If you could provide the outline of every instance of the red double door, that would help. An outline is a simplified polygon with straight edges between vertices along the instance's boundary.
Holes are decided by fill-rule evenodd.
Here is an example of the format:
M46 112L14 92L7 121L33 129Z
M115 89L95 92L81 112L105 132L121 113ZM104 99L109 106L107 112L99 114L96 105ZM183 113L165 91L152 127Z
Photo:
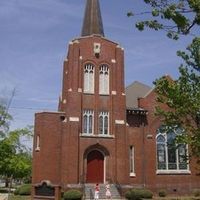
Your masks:
M87 167L86 182L89 183L103 183L104 181L104 157L102 153L97 150L94 150L89 153L87 157Z

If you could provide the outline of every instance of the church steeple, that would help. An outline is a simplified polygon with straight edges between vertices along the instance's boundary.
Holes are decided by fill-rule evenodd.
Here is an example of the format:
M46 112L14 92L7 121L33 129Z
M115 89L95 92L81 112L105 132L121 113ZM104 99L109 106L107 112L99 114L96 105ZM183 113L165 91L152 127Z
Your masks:
M104 33L102 20L101 13L100 9L99 0L87 0L87 4L86 5L84 19L81 36L88 36L93 34L97 34L103 36L104 36Z

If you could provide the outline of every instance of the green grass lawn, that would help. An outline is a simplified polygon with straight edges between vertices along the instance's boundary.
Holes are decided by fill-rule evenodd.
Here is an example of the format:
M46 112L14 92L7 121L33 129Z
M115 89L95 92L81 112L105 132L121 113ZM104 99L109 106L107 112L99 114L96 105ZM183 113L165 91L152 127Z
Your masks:
M9 198L9 200L31 200L31 196L21 196L15 195L17 196L13 195L10 195Z

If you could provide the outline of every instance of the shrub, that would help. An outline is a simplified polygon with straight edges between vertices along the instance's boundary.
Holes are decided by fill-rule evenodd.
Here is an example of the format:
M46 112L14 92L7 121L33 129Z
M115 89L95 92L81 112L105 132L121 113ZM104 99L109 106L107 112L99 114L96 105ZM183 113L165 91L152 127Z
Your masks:
M153 193L149 190L143 189L145 190L141 190L142 198L149 199L151 199L153 197Z
M81 199L82 197L82 193L81 192L77 190L72 190L72 189L68 191L63 194L63 196L64 200L68 200Z
M6 188L0 188L0 193L8 193L8 189Z
M167 194L165 190L160 190L158 193L159 197L166 197Z
M140 193L136 190L132 190L134 189L130 190L125 193L125 197L129 200L140 200L141 198L141 197Z
M23 185L17 188L14 193L16 195L31 195L31 184L26 184L24 185Z
M200 197L200 189L194 189L193 191L193 195L196 197Z
M125 197L130 200L141 200L143 198L147 199L151 199L153 195L151 191L144 189L132 189L130 190L125 193Z

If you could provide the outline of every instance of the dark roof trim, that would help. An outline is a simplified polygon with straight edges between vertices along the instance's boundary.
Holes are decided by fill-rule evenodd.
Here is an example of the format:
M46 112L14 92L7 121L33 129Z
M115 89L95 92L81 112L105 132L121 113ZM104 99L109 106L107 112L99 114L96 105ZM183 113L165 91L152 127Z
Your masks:
M147 115L148 113L148 111L141 108L126 108L126 110L127 114L131 114L135 115L139 114L140 115Z

